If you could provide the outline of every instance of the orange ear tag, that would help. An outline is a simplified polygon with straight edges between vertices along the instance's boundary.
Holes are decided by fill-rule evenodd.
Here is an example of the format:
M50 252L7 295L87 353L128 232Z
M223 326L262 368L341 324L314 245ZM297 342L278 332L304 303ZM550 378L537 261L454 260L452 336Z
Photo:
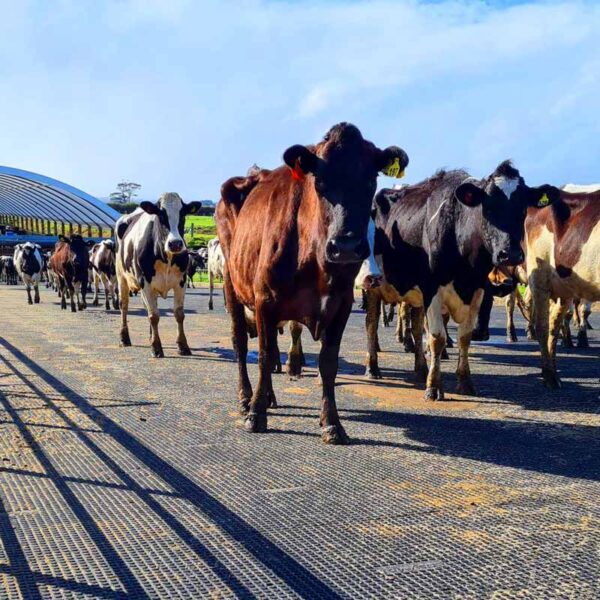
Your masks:
M294 168L291 169L292 178L298 181L302 181L304 179L305 175L300 166L300 162L297 158L295 162Z

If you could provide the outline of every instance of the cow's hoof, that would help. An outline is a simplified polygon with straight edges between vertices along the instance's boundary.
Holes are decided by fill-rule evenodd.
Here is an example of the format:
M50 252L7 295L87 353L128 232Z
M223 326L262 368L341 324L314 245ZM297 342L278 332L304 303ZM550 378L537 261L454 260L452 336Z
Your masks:
M115 301L114 303L113 301L113 309L115 310L119 310L119 303Z
M574 347L574 345L572 339L569 337L563 337L562 342L562 347L565 348L570 349Z
M271 391L269 394L268 407L273 409L278 408L278 406L276 398L274 391Z
M424 398L429 401L440 401L444 399L444 394L442 389L435 387L426 387Z
M180 346L178 349L178 354L182 356L191 356L192 354L191 349L187 346Z
M405 353L414 353L416 349L415 350L415 345L413 340L412 338L407 336L404 340L403 348Z
M375 380L382 379L382 374L378 366L375 366L371 367L367 366L365 371L365 375L368 379Z
M33 301L30 299L28 299L28 304L31 305L33 304Z
M518 342L518 339L516 335L510 335L506 337L508 343L514 343Z
M209 303L208 308L209 310L213 310L213 304L211 303Z
M446 343L446 347L452 349L454 346L454 342L450 336L447 336ZM488 336L489 338L489 335Z
M336 425L332 425L322 428L322 441L327 444L336 445L346 445L350 444L350 439L341 424Z
M71 311L72 313L76 313L77 311L76 307L75 306L71 306Z
M290 354L286 366L286 372L288 376L292 379L300 378L302 375L302 357L297 355Z
M157 348L152 348L152 356L155 358L163 358L164 356L164 352L161 346Z
M488 341L489 339L489 331L482 331L478 329L474 329L472 332L471 340L474 341Z
M548 368L542 368L542 375L545 386L549 389L555 390L561 388L561 383L557 373L553 370Z
M449 356L446 348L444 348L441 353L441 357L440 355L441 360L449 360Z
M267 431L267 413L257 413L251 412L247 414L244 423L244 428L246 432L253 433L263 433Z
M99 301L97 300L93 300L92 305L92 306L96 307L99 306Z
M246 416L249 412L249 408L251 400L249 396L240 400L239 401L238 407L239 413L241 416Z
M274 367L272 372L275 374L281 374L282 372L282 367L281 363L277 363Z
M35 304L39 304L40 302L40 298L36 298L34 301Z
M473 384L470 379L459 379L457 383L456 389L456 393L463 395L472 396L476 396L477 394Z
M577 339L577 347L580 348L589 348L589 343L587 335L586 330L583 330L578 334Z

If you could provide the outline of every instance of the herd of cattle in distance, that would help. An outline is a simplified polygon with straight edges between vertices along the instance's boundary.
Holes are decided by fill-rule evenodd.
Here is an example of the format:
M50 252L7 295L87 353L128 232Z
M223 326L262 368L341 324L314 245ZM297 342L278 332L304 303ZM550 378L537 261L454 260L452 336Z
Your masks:
M140 293L149 316L153 357L164 357L159 331L158 298L173 292L179 354L191 354L184 330L184 302L186 285L197 268L209 267L211 310L214 276L223 277L225 305L232 323L232 341L238 364L237 396L247 432L267 431L267 409L277 407L271 373L281 371L277 336L287 321L291 335L286 373L300 377L304 361L300 334L305 326L321 346L318 365L322 388L320 423L324 443L341 444L350 442L336 410L335 389L340 344L354 300L354 287L362 287L367 329L367 376L381 378L377 360L378 342L377 329L383 307L384 325L390 320L387 305L398 306L398 337L413 354L417 380L425 383L425 400L444 399L441 362L451 341L446 328L450 316L457 325L457 393L475 395L469 364L470 340L486 338L493 295L507 295L507 340L517 341L512 316L516 304L529 322L528 335L540 343L543 382L552 390L561 387L556 365L556 345L561 334L566 344L570 312L575 305L580 345L586 345L590 302L600 301L600 186L529 186L510 161L501 162L489 176L477 180L462 170L438 171L423 182L376 191L378 173L401 178L410 158L400 147L377 148L353 124L341 123L331 128L317 145L293 145L283 153L284 165L272 170L251 168L246 176L232 177L223 184L215 215L218 236L203 254L187 250L183 235L185 216L197 213L200 202L184 203L177 193L164 193L156 203L144 201L135 211L116 220L115 238L92 246L79 236L61 237L47 260L33 243L16 248L13 264L26 285L29 301L39 301L38 281L47 264L48 279L59 291L63 309L69 296L72 310L85 308L89 267L94 278L96 305L100 281L104 286L106 308L121 306L120 343L131 346L127 317L130 295ZM248 337L259 337L258 381L253 391L247 368ZM523 298L517 290L517 283L529 285ZM423 337L426 332L429 361L427 366Z

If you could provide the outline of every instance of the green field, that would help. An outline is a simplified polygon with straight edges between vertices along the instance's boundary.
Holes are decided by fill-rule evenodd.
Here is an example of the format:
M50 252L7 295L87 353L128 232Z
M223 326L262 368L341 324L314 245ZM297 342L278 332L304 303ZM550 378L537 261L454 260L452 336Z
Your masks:
M187 245L193 248L197 248L206 246L209 240L216 236L216 229L214 219L212 216L187 216L185 223L185 241Z

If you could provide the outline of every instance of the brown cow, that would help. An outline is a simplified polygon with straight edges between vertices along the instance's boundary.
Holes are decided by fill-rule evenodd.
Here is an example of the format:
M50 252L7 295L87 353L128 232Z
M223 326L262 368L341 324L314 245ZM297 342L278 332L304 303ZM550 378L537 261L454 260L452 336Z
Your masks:
M560 191L560 200L549 207L536 211L529 211L526 221L527 269L532 296L534 323L542 359L542 374L545 385L552 389L560 388L560 380L557 373L555 359L557 337L565 314L574 298L584 298L590 301L600 301L600 192L586 193L571 193ZM551 310L549 310L550 299L555 301Z
M314 146L295 145L286 150L283 157L286 166L245 177L232 178L223 184L216 214L217 231L225 257L225 290L232 321L233 342L239 365L238 393L248 432L264 432L267 428L267 407L275 401L271 378L278 324L290 320L301 322L321 344L319 363L323 392L321 416L322 438L326 443L341 444L350 442L339 420L335 401L334 388L340 344L353 301L353 283L362 262L368 254L367 227L378 171L403 171L409 159L401 148L391 147L382 151L363 138L359 130L351 124L341 123L331 128L320 143ZM248 320L255 323L259 340L259 380L253 395L246 364Z
M81 235L77 234L68 238L59 234L59 241L55 244L55 249L49 261L49 266L58 279L61 308L66 310L66 294L69 293L72 312L76 312L75 297L77 295L77 308L81 310L87 308L86 298L88 279L89 253L89 246L94 245L93 241L84 241Z

